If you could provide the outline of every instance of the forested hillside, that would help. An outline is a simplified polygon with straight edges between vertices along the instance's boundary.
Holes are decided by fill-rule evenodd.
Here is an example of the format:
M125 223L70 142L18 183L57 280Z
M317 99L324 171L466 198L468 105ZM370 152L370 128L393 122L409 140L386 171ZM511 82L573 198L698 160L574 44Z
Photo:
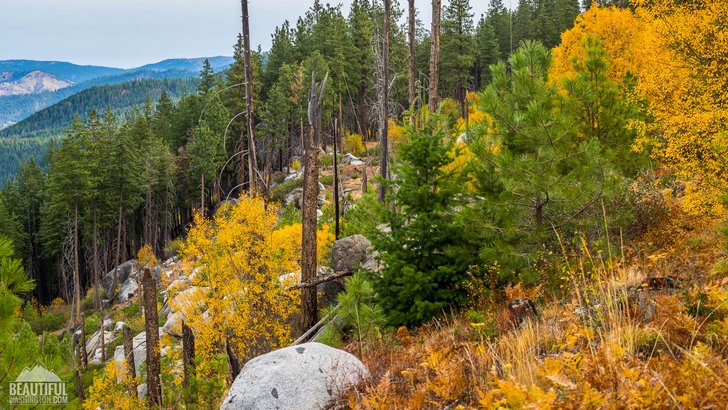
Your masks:
M37 357L68 384L69 406L84 409L195 408L247 409L252 408L452 409L508 408L720 408L728 401L728 172L728 31L728 2L523 0L511 11L499 0L491 0L486 14L476 20L469 0L432 1L432 22L417 22L415 2L353 0L349 11L317 1L295 23L283 22L274 30L271 48L265 55L251 47L248 0L242 0L242 31L233 47L234 63L221 73L206 60L192 90L192 80L147 80L95 89L27 122L28 131L53 128L57 114L93 107L72 121L47 155L47 170L29 159L0 193L0 352L0 372L13 379ZM122 101L137 108L116 113L106 98L127 95ZM141 87L159 98L137 102L127 87ZM14 138L7 144L20 144L40 138ZM182 95L161 91L165 83Z
M92 110L102 111L108 108L118 117L125 118L132 113L134 107L141 106L148 100L157 101L163 92L167 93L169 98L176 101L184 94L194 90L197 80L189 78L166 78L162 79L137 79L116 84L110 85L95 86L77 93L53 105L35 113L24 120L0 132L0 137L18 138L59 136L69 127L74 116L87 117Z
M195 58L191 59L170 59L136 68L125 70L105 67L79 66L70 63L17 60L0 61L0 74L11 74L6 80L21 75L31 69L45 71L72 82L76 84L53 92L42 92L35 94L0 96L0 128L4 128L23 119L36 112L90 87L127 82L142 79L155 79L176 78L183 79L193 77L202 67L205 58ZM231 57L212 57L211 66L219 70L228 67L231 62Z

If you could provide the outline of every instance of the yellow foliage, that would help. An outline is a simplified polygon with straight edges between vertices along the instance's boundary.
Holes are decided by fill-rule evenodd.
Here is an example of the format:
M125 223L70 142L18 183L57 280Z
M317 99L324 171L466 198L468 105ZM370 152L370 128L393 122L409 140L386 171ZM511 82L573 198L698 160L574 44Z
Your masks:
M301 224L276 228L277 210L265 204L262 198L241 197L239 203L224 212L218 212L214 220L208 220L198 215L183 250L185 270L199 269L192 283L199 291L185 293L178 303L196 337L196 353L203 359L197 370L199 377L212 377L215 357L224 352L225 339L227 335L233 348L244 363L249 358L286 345L292 341L288 324L299 303L298 292L287 290L292 283L287 274L300 269ZM326 256L333 237L327 226L319 234L319 254L322 261Z
M728 32L725 28L728 17L728 2L722 1L696 3L673 0L644 0L635 3L640 5L635 12L621 8L602 8L595 6L577 18L574 28L562 33L562 44L554 49L550 78L557 80L574 76L572 58L585 54L582 45L588 36L599 38L609 58L610 67L607 74L612 81L620 82L628 72L637 76L636 97L648 100L651 122L634 121L630 126L637 132L634 150L648 150L665 167L672 170L678 178L691 183L685 191L681 203L682 208L693 216L707 215L720 216L726 212L719 199L728 187L728 96L725 92L728 87L728 58L724 55L728 45Z
M365 148L363 142L363 138L360 134L354 133L348 133L342 142L342 152L349 153L355 156L363 156L365 153Z
M291 167L294 171L298 171L301 167L301 164L299 160L294 160L292 164L291 163Z
M617 83L621 82L628 72L637 75L649 69L654 69L654 63L661 59L666 59L661 49L656 48L657 40L649 16L635 13L626 8L608 7L603 8L595 5L589 10L577 17L574 27L561 34L561 44L553 49L553 60L549 75L551 79L571 78L576 75L572 62L575 57L583 59L586 57L583 45L587 37L594 37L601 40L601 44L609 59L609 68L607 72L607 78Z
M93 383L88 392L87 397L83 404L84 409L95 410L99 408L110 410L135 410L147 408L146 401L137 397L129 395L129 386L133 383L138 386L141 380L137 377L134 381L129 378L129 374L126 370L126 361L120 369L116 362L112 360L101 370L94 375Z
M153 267L158 263L153 250L149 244L146 244L140 248L136 256L136 260L142 268L149 268Z

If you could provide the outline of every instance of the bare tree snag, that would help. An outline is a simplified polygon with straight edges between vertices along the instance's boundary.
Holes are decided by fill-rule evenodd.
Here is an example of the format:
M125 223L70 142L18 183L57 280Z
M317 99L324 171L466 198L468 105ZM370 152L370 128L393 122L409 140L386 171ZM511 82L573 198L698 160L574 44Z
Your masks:
M414 116L416 94L415 77L415 32L416 28L415 13L415 7L414 0L408 0L408 96L409 108L413 112L410 118L410 123L415 124L415 114Z
M388 93L389 83L388 79L389 63L389 33L391 0L384 0L384 21L383 26L384 38L384 42L382 50L382 73L380 95L381 112L380 125L380 147L381 151L380 164L380 175L382 180L379 185L379 193L378 197L380 202L384 202L386 198L386 189L387 187L385 182L388 178Z
M182 347L184 379L183 380L183 386L188 386L190 378L194 373L195 365L194 361L195 355L194 335L190 327L183 321L182 324Z
M232 384L241 370L240 363L232 349L230 345L228 337L225 337L225 349L228 360L228 380L230 384Z
M317 83L312 72L311 86L309 93L308 109L309 129L304 142L305 158L302 218L302 231L301 282L308 282L315 279L317 272L317 203L319 191L318 183L319 169L319 151L322 116L322 106L325 87L328 77L328 73L321 83ZM303 331L307 330L317 322L317 297L315 289L305 289L301 292L302 304L301 327Z
M74 291L75 313L77 324L79 320L82 327L83 325L83 321L81 317L81 292L80 277L79 254L78 213L78 205L77 202L74 206L73 236L72 240L73 242L73 273Z
M85 395L84 391L83 386L80 369L77 368L75 371L75 386L76 394L79 399L79 400L82 404L85 400Z
M253 100L253 81L251 60L250 37L249 23L248 0L241 0L242 12L243 41L246 91L246 113L248 137L248 168L250 185L249 186L249 192L251 196L257 192L257 165L255 141L255 130Z
M129 394L136 398L137 395L137 387L135 381L136 376L134 355L133 352L133 340L129 326L123 325L123 346L126 366L127 368L127 376L129 380Z
M438 86L440 47L440 32L441 0L432 0L432 15L431 38L430 61L429 91L428 106L429 112L433 113L436 112L439 102Z
M159 329L157 303L156 283L150 270L145 268L143 277L144 315L145 319L146 341L146 346L147 384L148 388L147 401L150 407L161 406L162 402L162 397L160 375L160 362Z
M339 191L339 184L338 161L337 157L338 153L338 142L339 136L338 127L340 125L335 118L334 123L333 154L333 164L334 168L333 173L333 185L335 220L335 239L339 239L340 226ZM339 108L341 109L341 104L339 104Z

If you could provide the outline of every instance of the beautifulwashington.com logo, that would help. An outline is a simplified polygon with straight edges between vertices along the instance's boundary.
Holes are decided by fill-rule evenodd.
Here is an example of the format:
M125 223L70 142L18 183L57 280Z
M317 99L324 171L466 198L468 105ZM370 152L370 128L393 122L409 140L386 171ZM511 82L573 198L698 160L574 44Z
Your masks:
M66 393L66 383L62 381L55 373L38 364L31 369L24 368L15 381L9 383L9 403L12 405L40 405L38 404L50 405L57 404L62 405L68 403L68 397Z

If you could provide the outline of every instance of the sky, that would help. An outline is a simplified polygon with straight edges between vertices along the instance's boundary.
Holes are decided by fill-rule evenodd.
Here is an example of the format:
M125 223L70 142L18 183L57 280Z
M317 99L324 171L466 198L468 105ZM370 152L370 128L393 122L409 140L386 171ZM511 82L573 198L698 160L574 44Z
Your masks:
M77 64L130 68L171 58L183 58L224 55L231 55L237 34L241 31L240 0L0 0L0 60L21 59L56 61L67 61ZM309 8L314 0L249 0L251 24L251 42L254 47L260 44L263 50L269 49L273 29L287 19L293 23ZM427 0L415 0L419 18L429 27L431 2ZM471 0L476 21L486 9L489 0ZM330 3L342 5L346 16L351 0L339 0ZM515 4L517 0L504 0L507 7ZM407 0L399 0L402 8L406 7Z

